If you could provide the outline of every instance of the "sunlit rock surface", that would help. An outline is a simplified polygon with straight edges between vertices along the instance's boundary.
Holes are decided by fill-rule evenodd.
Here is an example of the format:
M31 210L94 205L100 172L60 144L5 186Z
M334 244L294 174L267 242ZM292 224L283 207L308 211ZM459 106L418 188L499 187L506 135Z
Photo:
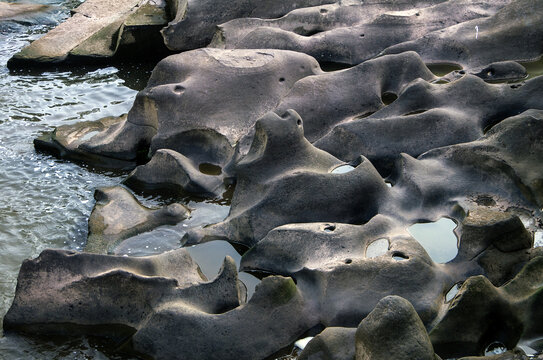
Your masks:
M51 249L23 264L13 305L4 319L5 330L68 335L83 334L113 338L123 348L154 359L269 359L289 352L296 340L315 336L300 354L300 359L404 359L475 358L493 353L495 359L524 359L523 349L542 354L541 300L543 248L534 246L534 234L541 234L543 198L543 77L534 75L525 60L536 60L543 54L540 1L342 1L335 3L317 0L298 2L209 2L171 1L167 10L172 21L161 33L170 49L185 50L206 46L220 23L211 47L183 52L161 60L128 115L61 127L36 141L35 148L61 157L105 168L134 169L123 183L136 193L165 195L159 209L144 208L127 188L98 189L85 254ZM189 246L220 239L236 245L242 255L240 268L227 256L217 277L207 279L184 248L138 259L120 250L140 243L134 238L163 225L172 225L176 247ZM447 230L453 241L446 259L437 259L426 242L418 240L407 230L412 226L444 219L453 224ZM229 205L229 213L205 222L183 205L191 198ZM239 271L252 273L263 278L249 302ZM427 241L443 248L443 236L437 233ZM324 60L356 66L336 70Z

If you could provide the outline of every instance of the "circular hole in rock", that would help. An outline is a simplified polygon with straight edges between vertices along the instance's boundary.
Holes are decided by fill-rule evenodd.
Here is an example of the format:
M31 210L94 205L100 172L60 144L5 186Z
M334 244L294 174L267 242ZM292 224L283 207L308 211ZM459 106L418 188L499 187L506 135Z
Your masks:
M352 259L346 259L345 262L345 264L351 264L352 263Z
M297 121L297 125L300 126L302 125L302 123L301 119L298 119Z
M458 253L458 241L454 232L457 225L454 221L448 218L442 218L435 222L423 223L418 223L413 225L408 228L409 233L420 243L435 263L445 263L455 258Z
M399 261L408 260L409 258L408 256L400 252L395 252L394 254L393 252L392 258L397 261Z
M216 175L221 175L222 171L221 167L213 164L207 163L203 163L199 164L199 171L204 174L209 175L218 176Z
M279 77L279 82L284 82L285 80L284 76L283 78L282 76L280 79Z
M184 93L185 89L184 87L180 85L176 85L174 88L174 92L178 94Z
M384 255L389 249L389 243L388 239L384 238L382 238L374 241L369 244L366 249L366 257L368 258L372 258Z
M331 224L327 224L327 226L326 224L323 230L326 232L333 232L336 228L336 226Z
M384 92L381 97L383 104L388 105L394 102L398 97L397 95L391 92Z
M350 165L340 165L332 170L331 173L338 174L348 173L349 172L355 169L356 168Z
M325 14L329 11L327 9L321 8L320 11L321 14Z
M502 343L498 341L495 341L491 343L485 348L484 355L485 356L492 356L502 354L506 352L507 350L506 346Z
M365 34L360 34L360 37L365 37Z

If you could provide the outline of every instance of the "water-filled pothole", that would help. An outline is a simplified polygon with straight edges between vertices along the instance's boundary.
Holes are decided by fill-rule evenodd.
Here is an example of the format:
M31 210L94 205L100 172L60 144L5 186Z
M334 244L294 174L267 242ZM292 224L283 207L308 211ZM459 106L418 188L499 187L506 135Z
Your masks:
M239 270L241 256L235 248L231 244L226 241L220 240L216 240L205 243L185 248L189 253L193 259L193 260L197 262L205 276L210 280L214 279L217 275L223 263L224 259L227 255L233 258ZM251 298L254 293L256 285L260 283L259 279L252 275L244 272L239 272L239 279L247 286L247 301Z
M372 258L384 255L389 249L389 243L388 239L384 238L382 238L374 241L367 246L366 251L366 257L368 258Z
M340 165L332 170L331 173L338 174L348 173L349 172L355 169L356 168L350 165Z
M526 79L525 80L533 78L538 76L543 75L543 58L540 59L536 61L526 62L520 62L520 64L526 68L528 75Z
M448 74L453 71L457 70L461 70L462 68L461 66L454 64L441 63L439 64L426 64L426 65L431 72L435 75L439 77L441 77Z
M457 225L453 220L446 218L442 218L435 222L423 223L418 223L413 225L408 228L409 233L420 243L435 263L445 263L455 258L458 252L458 241L454 232Z
M506 352L507 350L506 346L503 343L496 341L490 344L486 347L484 352L484 356L490 356L502 354Z

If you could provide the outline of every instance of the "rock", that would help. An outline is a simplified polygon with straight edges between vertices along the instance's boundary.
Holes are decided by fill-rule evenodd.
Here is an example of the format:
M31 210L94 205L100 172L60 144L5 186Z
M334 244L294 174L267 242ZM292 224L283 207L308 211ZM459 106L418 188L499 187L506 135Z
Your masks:
M20 3L0 2L0 21L13 19L14 18L48 10L50 6L39 4L28 4Z
M388 296L379 301L374 310L364 319L360 323L356 331L356 360L406 359L435 360L433 348L425 328L412 305L406 300L397 296Z
M384 100L388 94L398 94L413 81L420 78L429 81L436 79L417 54L412 52L409 52L394 56L386 56L367 61L357 66L346 70L309 76L296 82L289 94L285 96L274 111L279 115L283 114L287 109L293 109L300 114L304 122L304 136L311 142L317 141L342 123L351 123L368 116L386 106ZM348 148L357 154L350 157L349 161L353 160L363 153L361 148L357 148L348 142ZM350 139L344 139L343 143Z
M472 20L483 18L493 15L511 0L506 0L489 2L483 1L450 0L441 2L437 1L420 1L416 3L385 2L377 7L374 3L351 4L331 6L323 6L304 9L275 20L240 19L221 25L211 45L229 48L266 48L290 50L305 53L314 57L320 62L331 62L355 65L375 57L388 47L409 41L418 39L431 32L450 27Z
M268 51L202 49L171 56L161 61L154 70L146 88L137 95L134 105L123 123L95 136L79 147L90 153L105 155L133 162L140 150L150 148L150 156L160 149L171 149L189 158L198 166L203 163L224 167L231 159L234 144L247 132L258 118L274 108L296 81L303 77L321 72L317 62L309 56L292 52L273 50Z
M384 196L388 188L370 162L365 159L351 172L342 174L335 174L331 171L343 163L327 153L312 146L303 136L303 122L295 111L289 111L281 117L273 113L269 113L256 122L254 135L250 149L247 154L236 163L237 182L229 215L223 222L199 229L190 230L183 238L187 245L217 239L226 239L232 242L252 246L265 236L268 231L280 225L297 222L338 221L357 223L367 221L377 213L380 197Z
M132 169L136 166L136 162L138 155L134 158L127 160L111 157L106 154L96 154L86 151L82 145L93 141L93 137L100 133L108 129L117 127L126 120L126 114L119 117L108 117L95 121L80 122L69 125L64 125L57 127L52 133L46 133L38 138L34 139L34 146L37 151L48 153L53 155L58 158L71 160L77 162L82 162L100 168L109 168L125 170ZM143 129L143 133L149 130ZM113 145L119 147L119 143Z
M537 59L542 55L541 49L532 45L541 42L543 38L543 31L541 19L541 12L543 4L529 0L514 0L490 17L472 20L444 29L430 33L418 39L395 45L384 50L382 54L400 53L407 51L416 51L427 63L453 63L469 68L483 67L491 63L513 60L522 61L529 61Z
M305 0L293 2L286 0L245 1L179 0L170 0L169 4L174 18L162 32L165 44L172 50L183 51L204 47L211 41L217 25L233 19L245 17L262 17L271 18L283 16L291 10L302 7L333 3L333 0Z
M102 188L95 191L96 204L89 218L89 234L85 251L95 253L111 253L116 246L123 240L140 233L145 232L162 225L175 225L190 216L190 210L181 204L175 203L156 209L149 209L141 205L132 194L122 187L118 187Z
M112 57L119 51L135 51L141 56L148 54L150 49L155 53L164 53L163 45L159 42L146 40L158 37L160 28L167 23L164 1L154 1L126 0L118 1L114 4L103 0L87 0L74 10L72 17L68 19L39 39L33 42L11 58L7 65L13 67L27 65L44 65L68 61L94 61Z
M179 194L195 194L199 196L205 196L216 197L222 194L225 190L223 185L224 177L220 167L209 164L208 167L214 167L218 173L212 174L206 173L205 168L205 163L199 166L192 160L172 150L166 149L160 149L155 154L149 163L137 167L125 180L124 183L132 188L147 190L159 190L168 191Z
M287 346L293 342L306 330L317 324L315 317L306 305L305 300L297 289L292 279L275 276L265 278L257 287L252 299L245 305L221 314L201 314L184 307L178 306L174 303L160 308L148 320L143 328L134 335L133 342L135 350L143 352L154 358L165 359L189 358L194 359L263 359L271 355L279 349Z
M214 281L208 282L186 251L180 249L154 256L137 258L100 255L59 250L45 250L37 259L25 261L20 270L15 298L12 306L4 318L4 329L51 333L72 336L76 333L123 336L131 335L144 324L148 316L163 304L174 301L180 306L185 306L203 312L223 312L240 305L235 264L230 258L225 261L222 271Z
M396 93L399 97L393 103L366 117L358 118L350 118L334 127L330 132L314 143L316 146L345 161L350 161L362 154L372 161L381 172L388 173L392 167L394 162L402 152L416 157L429 150L445 146L477 140L491 127L508 117L516 115L530 109L542 109L543 105L540 100L539 85L543 78L537 78L526 82L521 88L506 84L500 85L488 84L473 75L465 75L464 77L447 85L430 83L422 80L415 80Z
M520 338L532 339L542 334L543 328L538 320L540 316L540 307L534 304L541 303L541 278L543 263L543 257L539 256L530 261L515 278L501 287L495 288L484 276L477 276L467 279L454 299L450 304L447 312L443 318L430 332L430 337L437 353L444 358L481 354L487 346L496 341L502 343L506 348L511 349L516 345Z
M355 338L356 328L328 327L310 341L297 359L301 360L353 360L355 357Z

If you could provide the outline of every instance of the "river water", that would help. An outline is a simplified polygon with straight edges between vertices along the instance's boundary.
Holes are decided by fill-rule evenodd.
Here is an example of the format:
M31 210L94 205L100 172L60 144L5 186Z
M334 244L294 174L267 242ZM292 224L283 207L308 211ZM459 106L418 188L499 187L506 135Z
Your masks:
M93 194L96 187L114 185L120 183L123 174L98 173L77 165L34 152L33 143L35 137L58 126L84 120L95 120L102 117L119 115L128 111L138 90L145 84L149 73L148 68L140 71L133 65L122 68L108 67L99 69L79 68L75 71L9 71L6 67L7 60L24 46L67 17L70 9L78 5L80 1L41 0L33 2L52 5L47 12L31 18L0 22L0 275L0 319L4 316L12 301L19 267L24 259L35 257L45 248L81 249L85 242L87 234L87 220L93 205ZM10 334L3 336L0 328L0 359L94 359L109 358L86 338L70 342L38 341Z

